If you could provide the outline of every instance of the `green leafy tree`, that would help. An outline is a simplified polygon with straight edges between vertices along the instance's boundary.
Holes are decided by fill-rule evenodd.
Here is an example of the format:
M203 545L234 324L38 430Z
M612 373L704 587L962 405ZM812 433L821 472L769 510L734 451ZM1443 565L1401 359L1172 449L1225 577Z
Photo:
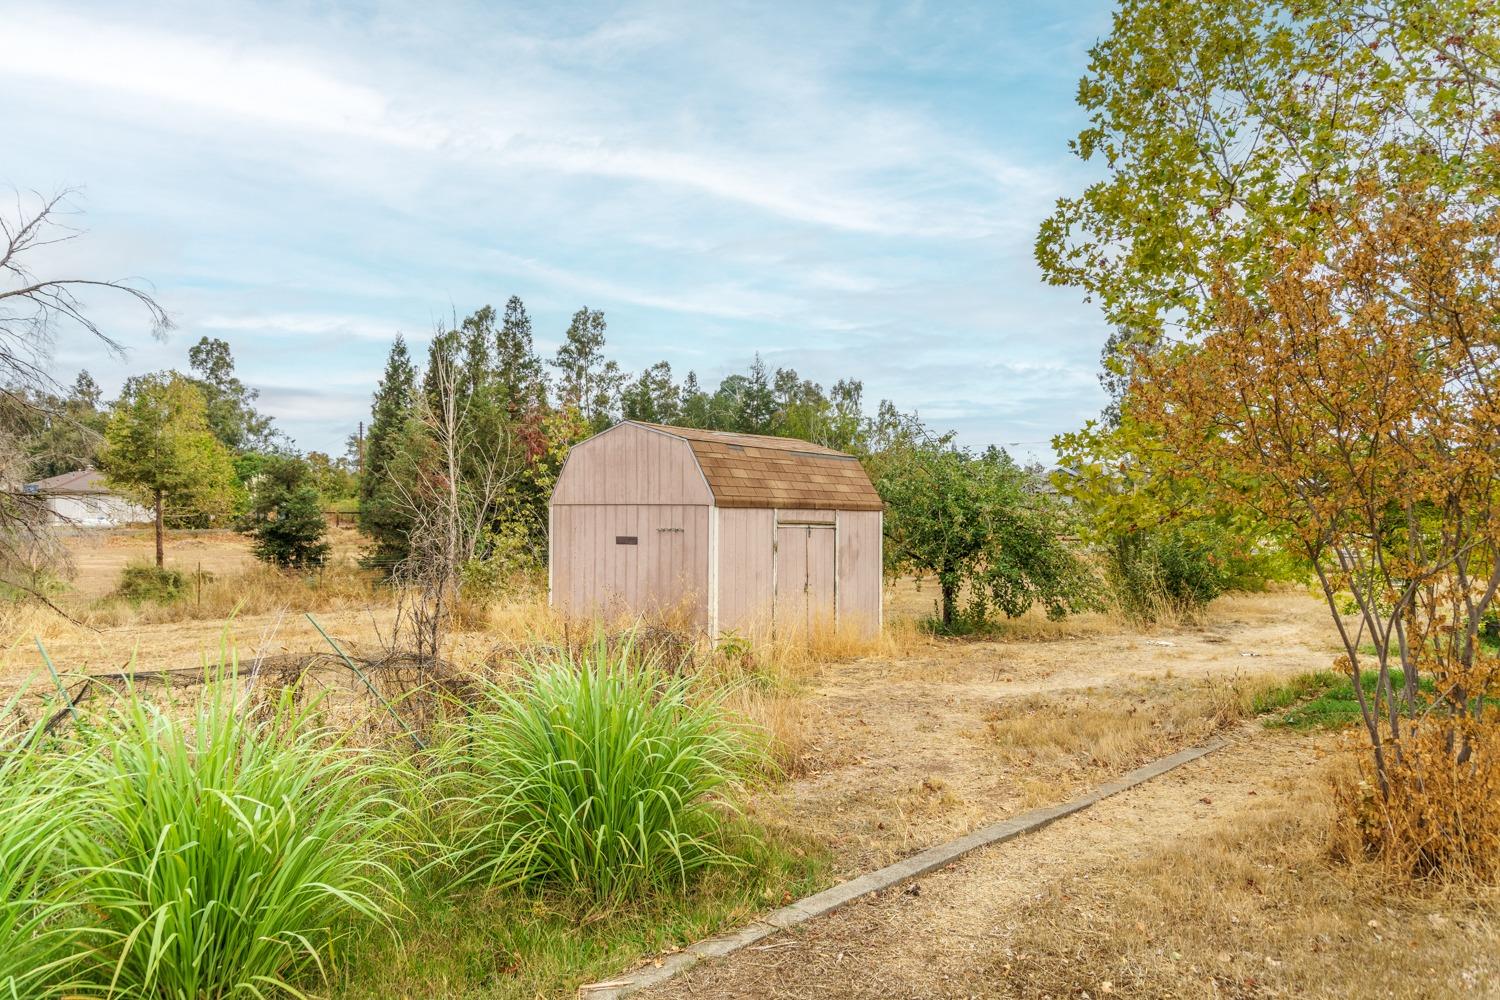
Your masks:
M131 379L109 417L99 464L109 482L154 511L156 566L163 567L165 521L200 516L212 519L226 515L233 509L238 489L232 455L210 430L204 397L193 381L176 372L163 372Z
M281 567L306 568L321 565L326 559L331 546L326 539L327 525L313 470L309 463L296 457L276 455L269 458L252 484L249 509L240 529L254 539L253 554L260 560Z
M641 372L638 377L627 385L621 393L622 412L625 419L664 424L675 424L681 413L680 391L673 380L671 366L667 361L660 361Z
M879 448L869 460L875 485L885 503L886 559L889 571L935 578L940 592L940 627L951 631L959 622L959 596L967 590L967 624L981 625L994 610L1014 618L1039 603L1052 619L1095 606L1095 588L1091 576L1062 540L1068 528L1067 515L1047 492L1040 471L1020 468L1002 451L994 449L977 456L952 444L952 435L933 436L913 417L899 414L885 402L879 420Z
M750 385L750 378L745 374L733 373L721 380L709 401L705 429L732 432L745 432L745 401Z
M820 437L815 439L824 445L855 454L864 454L868 449L868 422L863 411L863 384L859 379L846 378L835 382L828 396L830 409L827 413Z
M1127 397L1114 421L1088 421L1082 429L1053 438L1059 466L1051 479L1060 494L1069 499L1078 515L1077 531L1082 540L1103 554L1116 605L1131 619L1150 620L1165 608L1191 615L1225 588L1256 588L1268 580L1302 576L1298 562L1284 554L1279 530L1250 505L1226 505L1213 500L1203 476L1183 471L1154 425L1138 420Z
M233 357L228 342L217 338L202 337L189 351L189 364L194 376L193 380L204 396L208 422L215 436L228 448L239 451L268 451L277 448L279 435L268 416L259 413L254 404L260 391L246 386L236 377Z
M625 377L615 361L606 359L603 353L606 325L603 312L585 307L575 313L552 365L558 370L558 395L561 406L575 408L595 431L606 429L612 421L621 386Z
M50 396L19 409L20 425L17 429L23 438L29 462L28 478L39 479L67 473L81 468L97 466L107 415L101 407L102 392L88 371L81 371L67 396L60 399Z
M1131 532L1186 533L1190 547L1215 534L1234 576L1254 563L1246 554L1267 550L1267 523L1250 509L1204 511L1202 481L1191 482L1159 447L1161 432L1130 412L1127 392L1139 350L1149 355L1199 341L1215 319L1212 286L1216 269L1258 304L1280 267L1271 249L1284 243L1315 245L1326 240L1330 206L1358 200L1355 184L1375 180L1384 191L1414 185L1440 198L1473 202L1499 180L1500 30L1491 4L1470 0L1123 0L1109 35L1095 46L1077 96L1090 121L1071 146L1082 159L1106 165L1106 175L1075 196L1063 198L1039 232L1035 253L1048 282L1078 287L1100 304L1114 331L1104 349L1103 383L1111 398L1101 422L1054 442L1063 464L1077 475L1058 484L1102 527L1106 546L1122 552L1153 549L1128 537ZM1395 307L1407 293L1393 286L1386 291Z
M320 496L329 501L345 501L357 499L359 483L352 458L346 455L334 458L324 452L310 451L304 456L313 482Z
M389 571L407 555L411 517L403 505L393 476L401 458L401 450L416 410L416 373L403 338L398 334L391 348L385 370L374 397L370 427L365 446L364 466L360 484L359 527L373 544L366 560L369 565Z
M1049 282L1080 287L1100 303L1121 347L1157 341L1169 326L1198 334L1210 322L1210 260L1234 274L1248 293L1256 297L1276 265L1269 248L1281 237L1300 243L1315 238L1327 223L1321 205L1350 199L1357 178L1377 177L1387 188L1414 183L1462 199L1494 187L1500 171L1494 104L1500 82L1500 23L1487 0L1122 0L1109 36L1095 46L1077 97L1091 121L1070 146L1082 159L1106 164L1109 173L1076 196L1062 199L1039 233L1036 256Z

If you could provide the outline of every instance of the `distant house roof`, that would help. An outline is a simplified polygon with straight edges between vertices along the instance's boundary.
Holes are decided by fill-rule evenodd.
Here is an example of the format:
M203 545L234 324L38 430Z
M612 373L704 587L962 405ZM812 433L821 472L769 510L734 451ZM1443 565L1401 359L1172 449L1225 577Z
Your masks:
M62 495L98 495L115 493L105 485L104 474L96 470L89 468L58 475L25 485L22 490L27 493Z
M880 511L884 506L860 462L853 456L799 439L712 431L634 421L627 422L687 440L719 507L843 509Z

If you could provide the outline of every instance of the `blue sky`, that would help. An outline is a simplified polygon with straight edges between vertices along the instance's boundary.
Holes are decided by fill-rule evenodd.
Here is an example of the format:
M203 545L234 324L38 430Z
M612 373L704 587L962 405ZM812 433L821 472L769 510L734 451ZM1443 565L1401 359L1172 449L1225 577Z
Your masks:
M49 192L75 186L87 236L51 251L44 272L147 277L179 326L166 343L152 342L139 315L113 299L93 299L95 312L132 350L122 364L71 331L59 338L53 360L61 381L87 366L111 392L129 372L186 365L186 348L204 334L229 340L243 378L301 448L336 449L363 416L394 332L424 343L435 324L517 293L531 311L540 349L551 352L578 306L605 310L610 354L632 371L661 359L712 384L757 353L825 384L845 375L863 379L870 404L885 397L976 444L1006 442L1017 455L1048 459L1047 439L1095 414L1103 401L1094 376L1106 326L1076 290L1045 287L1030 253L1037 227L1059 195L1076 191L1095 175L1065 147L1084 122L1073 100L1089 46L1109 29L1108 3L387 4L0 3L8 51L1 63L0 185Z

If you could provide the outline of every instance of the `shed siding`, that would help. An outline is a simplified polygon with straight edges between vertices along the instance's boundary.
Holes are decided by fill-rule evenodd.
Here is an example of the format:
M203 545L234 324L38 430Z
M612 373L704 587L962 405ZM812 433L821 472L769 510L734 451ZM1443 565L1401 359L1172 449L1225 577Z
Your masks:
M817 523L834 524L836 519L836 511L829 509L778 509L776 513L778 524Z
M713 504L713 499L688 442L633 424L620 424L575 446L570 452L553 495L552 505L605 504Z
M769 627L773 592L773 545L775 538L775 515L770 509L740 508L720 508L716 514L719 520L717 561L718 601L718 627L720 632L733 631L743 635Z
M882 610L882 536L881 513L877 511L838 511L837 515L838 531L838 613L841 626L873 635L880 630Z
M608 616L684 611L697 627L746 634L777 629L778 534L796 535L805 550L794 575L804 606L800 615L788 604L788 619L825 618L831 610L841 626L874 635L881 626L881 515L877 500L845 491L784 490L792 503L824 503L839 509L738 505L739 492L715 498L698 449L721 446L735 479L771 473L749 467L762 445L811 463L790 441L737 436L727 444L700 431L692 443L663 428L624 423L574 446L560 475L550 504L549 571L553 606L575 616ZM732 468L734 457L740 454L751 456ZM619 544L621 538L635 538L635 544ZM874 497L866 479L861 488Z
M566 504L553 507L552 580L554 606L573 615L608 617L628 613L665 612L686 608L697 626L707 627L708 543L709 508L703 506L650 504ZM635 544L619 544L619 538L636 538Z

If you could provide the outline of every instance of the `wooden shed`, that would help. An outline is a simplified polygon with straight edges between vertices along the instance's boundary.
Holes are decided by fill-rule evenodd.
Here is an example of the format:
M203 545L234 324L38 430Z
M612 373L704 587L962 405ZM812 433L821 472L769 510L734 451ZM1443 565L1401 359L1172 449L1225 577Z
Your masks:
M823 623L873 636L882 624L882 503L857 458L796 439L715 432L627 421L573 446L550 498L549 583L552 605L577 616L685 610L708 633L802 630Z

